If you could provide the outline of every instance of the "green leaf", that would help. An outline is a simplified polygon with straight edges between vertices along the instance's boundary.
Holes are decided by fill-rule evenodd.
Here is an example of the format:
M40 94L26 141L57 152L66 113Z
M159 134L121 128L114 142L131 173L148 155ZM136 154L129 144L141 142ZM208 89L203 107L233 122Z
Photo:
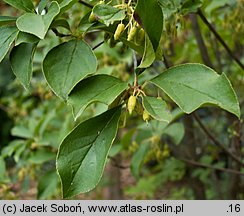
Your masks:
M131 171L135 178L139 179L140 170L142 165L143 165L144 158L145 158L147 154L150 149L150 145L151 146L149 142L141 144L139 148L135 153L132 158L131 165Z
M17 46L22 43L31 43L31 44L39 42L40 40L39 38L31 34L23 32L19 32L18 36L17 37L15 42L15 46Z
M185 133L184 126L182 123L174 123L172 124L171 124L164 129L163 134L165 134L169 136L176 145L180 144L180 143L183 138Z
M163 27L163 14L157 0L138 0L138 2L136 8L135 18L144 29L148 35L150 39L153 46L155 53L157 49L159 44L162 33Z
M11 67L14 73L21 83L25 88L25 89L29 90L31 78L32 78L32 68L33 62L34 52L36 45L27 43L22 43L19 45L14 47L11 52L10 57L10 59Z
M16 17L6 16L0 16L0 26L2 26L10 23L14 23L15 22L17 18Z
M116 98L119 95L127 88L127 84L119 79L108 75L96 75L83 80L75 86L75 87L71 92L68 97L68 103L72 105L73 113L76 120L79 116L80 116L87 106L94 102L100 102L108 105L112 103Z
M77 0L62 0L60 4L59 2L60 10L60 14L64 13L64 12L70 8L77 2L79 1Z
M1 62L7 53L10 48L11 45L15 39L18 33L18 29L16 27L12 26L3 26L5 27L0 27L0 36L1 34L0 41L0 62Z
M154 97L150 97L147 96L143 97L143 106L148 113L155 119L159 121L164 121L168 123L171 121L172 117L170 113L167 109L167 105L166 102L161 99L158 99Z
M38 5L38 14L41 14L43 10L44 10L47 5L49 0L40 0L39 4Z
M145 34L145 43L143 56L140 64L138 67L139 68L146 68L148 67L154 62L155 58L155 53L151 42L147 34Z
M17 126L13 127L11 131L11 135L14 136L28 139L29 137L30 139L34 137L34 136L31 131L27 128L23 126Z
M203 3L202 4L202 0L187 0L182 4L181 9L182 13L185 14L192 13L196 13L199 7L201 7Z
M67 20L65 19L55 19L51 25L51 29L52 28L62 27L70 31L70 29L71 31L70 26Z
M90 22L89 21L89 17L91 13L90 12L88 13L82 17L79 23L78 28L79 32L82 33L86 32L95 24Z
M105 4L96 4L98 5L94 6L93 11L94 15L103 23L107 26L114 23L115 21L119 21L124 19L125 17L125 10L119 9L109 5Z
M5 174L6 176L6 166L4 158L1 156L0 157L0 183L4 182L4 181L6 177Z
M49 171L39 178L38 187L38 191L37 198L40 199L50 199L55 193L57 189L59 178L58 180L58 176L56 172L57 171Z
M161 74L151 80L151 82L158 86L186 113L190 113L202 106L208 104L215 105L234 114L239 118L240 116L240 110L238 101L236 95L230 82L224 73L219 75L213 70L205 65L197 64L186 64L173 67L165 71Z
M28 159L27 159L29 163L38 164L42 164L51 160L54 160L56 155L54 152L50 151L50 149L46 148L42 148L44 149L38 149L38 151L31 152L31 153Z
M3 0L3 1L12 6L16 8L17 9L22 10L28 12L33 12L35 11L34 6L31 0Z
M47 13L48 14L42 15L31 13L27 13L23 15L18 18L16 23L19 30L24 32L32 34L40 38L40 39L44 39L45 36L53 20L58 14L60 10L59 6L57 2L53 1L50 6Z
M8 143L8 145L3 148L1 152L1 155L3 158L10 157L20 148L23 146L25 146L25 141L22 139L16 139Z
M121 107L116 107L100 115L90 119L80 124L69 134L66 137L60 145L57 160L57 169L61 179L63 195L64 198L70 197L82 192L87 192L93 189L97 185L101 178L109 150L115 138L117 131L119 118L121 113Z
M78 40L73 40L61 44L51 50L47 55L44 60L43 64L43 68L44 74L48 83L54 92L60 97L67 100L68 95L75 85L87 76L87 75L92 74L96 71L97 66L97 62L96 57L91 49L84 41Z

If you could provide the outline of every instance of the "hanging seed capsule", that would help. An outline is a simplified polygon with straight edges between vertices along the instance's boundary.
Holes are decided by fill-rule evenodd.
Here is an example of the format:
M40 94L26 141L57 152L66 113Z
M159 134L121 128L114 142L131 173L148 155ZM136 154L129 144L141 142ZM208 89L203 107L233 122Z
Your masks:
M145 110L144 109L143 116L143 120L147 122L150 120L150 116L148 112Z
M132 94L128 100L128 105L127 103L129 114L131 115L134 109L135 109L136 103L137 101L136 96L132 96Z
M123 23L120 23L117 27L117 28L114 35L114 39L117 40L118 40L124 31L125 27Z
M130 41L132 41L134 38L137 32L138 28L134 26L129 32L128 37L127 35L127 40Z
M157 98L158 100L162 100L162 97L158 96Z
M160 161L164 159L163 154L159 149L155 154L156 154L156 157L157 161Z
M89 17L89 22L91 23L97 21L97 19L94 13L92 11Z

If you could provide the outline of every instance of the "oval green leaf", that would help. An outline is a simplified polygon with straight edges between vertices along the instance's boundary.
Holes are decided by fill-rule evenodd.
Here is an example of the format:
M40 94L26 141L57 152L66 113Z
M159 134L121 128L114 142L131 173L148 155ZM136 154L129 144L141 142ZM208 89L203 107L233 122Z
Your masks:
M17 18L16 17L6 16L0 16L0 26L6 25L12 23L14 23L15 22Z
M29 43L34 44L32 43L37 43L41 40L39 38L31 34L23 32L19 32L19 33L15 41L15 46L17 46L22 43Z
M75 87L71 92L68 97L68 102L72 107L75 120L79 117L88 105L94 102L100 102L108 105L112 103L127 87L127 84L119 79L108 75L96 75L83 80L75 86Z
M36 46L34 44L22 43L19 45L14 47L11 52L10 57L10 59L11 67L14 73L24 87L28 90L29 90L31 78L32 78L32 70L34 51Z
M190 113L202 106L208 104L215 105L235 115L239 118L240 116L240 109L237 97L230 82L224 73L219 75L213 70L205 65L197 64L186 64L173 67L165 71L161 74L154 78L150 81L156 85L164 91L185 113Z
M163 15L162 10L158 3L158 0L138 0L138 3L137 3L135 16L140 25L142 25L142 26L148 35L151 42L153 46L155 53L157 49L159 44L162 33L163 27L163 22L164 18Z
M90 119L80 124L69 134L66 137L60 145L57 157L57 169L61 179L63 195L64 198L74 196L82 192L87 192L93 189L97 185L100 180L102 175L109 150L115 138L117 132L118 124L121 112L121 107L116 107L100 115Z
M163 134L168 135L170 137L174 144L179 145L183 138L185 134L185 130L184 125L180 122L176 122L178 123L173 123L169 125L163 130Z
M16 8L17 9L22 10L28 12L33 12L35 11L34 6L31 0L3 0L3 1L12 6Z
M109 26L109 25L114 23L112 22L123 20L125 17L125 10L119 9L114 7L110 5L105 4L101 4L99 3L93 8L93 12L96 17L103 23L107 26Z
M164 121L168 123L171 121L172 117L168 109L167 110L167 106L166 102L161 99L158 99L154 97L150 97L147 96L143 97L143 106L146 111L155 119L159 121Z
M11 45L15 39L18 33L18 29L16 27L12 26L3 26L5 27L0 27L0 58L0 62L1 62L7 53L10 48Z
M144 51L140 65L139 64L138 68L146 68L150 66L152 66L150 65L154 62L156 55L155 57L155 53L151 42L147 34L145 34L145 40Z
M41 15L32 13L27 13L23 15L18 18L16 24L19 30L24 32L32 34L40 38L40 39L44 39L45 36L53 20L59 13L60 9L58 3L55 1L53 1L50 6L47 13L45 15Z
M38 191L37 198L40 199L44 200L45 199L51 199L57 190L58 185L59 181L58 174L57 176L56 170L52 170L47 172L39 178L38 183Z
M58 2L61 2L59 3L60 9L60 14L64 13L64 12L70 8L77 2L79 1L77 0L63 0Z
M131 172L136 179L139 179L140 175L140 171L143 164L145 158L149 151L151 147L150 142L144 142L140 144L139 148L133 155L131 162L131 167L130 165Z
M72 40L59 45L52 49L47 55L44 60L43 64L43 68L44 74L48 83L54 92L60 97L67 100L68 95L75 85L87 76L87 75L92 74L96 71L97 66L97 62L96 57L91 49L84 41L78 40Z

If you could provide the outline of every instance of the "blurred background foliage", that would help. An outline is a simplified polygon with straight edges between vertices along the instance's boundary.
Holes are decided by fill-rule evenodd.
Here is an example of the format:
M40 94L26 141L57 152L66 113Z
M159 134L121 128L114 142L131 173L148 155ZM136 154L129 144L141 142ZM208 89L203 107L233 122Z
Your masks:
M238 119L224 111L213 107L200 109L193 115L183 115L163 92L157 93L169 102L175 119L169 126L163 123L151 121L147 124L136 115L128 116L125 112L121 121L122 126L125 122L127 127L121 128L111 150L107 166L101 182L96 189L91 192L77 197L83 199L244 199L244 167L233 161L228 152L243 158L244 152L243 121ZM55 159L58 146L67 133L77 124L106 110L106 106L99 104L94 104L88 107L81 117L75 122L73 118L71 109L58 99L50 90L46 83L42 74L41 63L48 50L65 40L49 31L48 37L39 44L34 59L34 72L30 92L27 92L15 78L12 72L7 57L0 65L0 199L61 199L60 182L55 170ZM174 0L159 0L164 14L164 29L161 45L164 55L164 61L157 61L139 77L139 83L142 83L170 66L190 62L204 63L217 71L226 73L237 93L243 118L244 93L244 72L219 42L203 20L197 9L201 8L201 13L215 29L231 50L240 61L244 62L244 0L238 0L204 1ZM97 73L109 74L132 83L133 79L133 52L121 43L116 44L112 49L107 42L95 50L99 65ZM90 10L82 4L75 4L65 15L73 32L79 31L78 25L81 19ZM93 47L103 40L103 35L99 32L94 32L86 35L86 41ZM20 15L12 8L0 1L0 15ZM146 92L155 92L152 86L148 85ZM59 27L59 32L66 34L65 29ZM225 148L218 147L215 141L221 143ZM93 0L88 2L93 5L99 1ZM212 133L212 139L205 131Z

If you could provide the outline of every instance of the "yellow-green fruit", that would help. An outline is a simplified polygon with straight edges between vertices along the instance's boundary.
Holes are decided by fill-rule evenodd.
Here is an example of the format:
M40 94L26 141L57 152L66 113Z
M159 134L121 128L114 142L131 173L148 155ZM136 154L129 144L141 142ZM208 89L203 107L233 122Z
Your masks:
M134 26L129 32L128 37L127 35L127 40L130 41L132 41L134 38L137 32L138 28Z
M165 145L162 153L163 157L165 158L169 157L170 153L170 150L168 145Z
M89 17L89 22L91 22L91 23L96 21L97 20L96 17L92 11Z
M158 100L162 100L162 97L158 96L157 98Z
M124 24L120 23L117 27L114 35L114 39L117 40L118 40L124 31L125 27Z
M151 142L154 144L158 144L160 141L160 136L154 135L156 136L152 136L151 138Z
M156 159L159 161L163 160L164 157L161 151L159 149L156 153Z
M129 99L128 100L128 105L127 103L129 114L131 115L134 109L135 109L136 103L137 101L136 96L131 95Z
M143 116L143 120L147 122L150 120L150 116L148 112L145 110L144 109Z

